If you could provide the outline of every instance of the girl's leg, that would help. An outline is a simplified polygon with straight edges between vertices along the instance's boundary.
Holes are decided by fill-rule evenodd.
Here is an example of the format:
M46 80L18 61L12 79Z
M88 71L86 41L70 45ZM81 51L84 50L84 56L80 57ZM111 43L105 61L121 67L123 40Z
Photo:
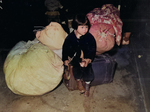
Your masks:
M75 78L77 82L77 86L80 92L80 93L84 93L85 92L85 88L84 88L81 80L82 76L82 72L80 66L81 65L77 66L73 66L73 73Z
M94 73L92 68L92 64L88 64L88 66L86 67L81 68L81 69L83 76L82 77L85 82L91 82L94 78Z
M92 66L90 63L87 67L83 68L82 67L83 73L83 79L85 82L85 92L84 94L87 98L89 96L89 92L90 86L91 81L94 79L94 75L93 71Z

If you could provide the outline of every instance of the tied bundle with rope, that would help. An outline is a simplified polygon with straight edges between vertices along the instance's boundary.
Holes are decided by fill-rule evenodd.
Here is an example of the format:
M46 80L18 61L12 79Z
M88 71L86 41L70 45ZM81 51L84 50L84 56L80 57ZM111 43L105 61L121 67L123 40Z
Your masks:
M115 42L115 40L117 45L120 45L121 40L122 26L123 24L120 18L120 11L115 7L111 4L106 4L101 7L103 8L96 8L92 10L92 11L87 14L88 19L90 20L91 26L90 30L89 31L94 37L96 39L97 45L97 54L101 54L112 49L114 46Z

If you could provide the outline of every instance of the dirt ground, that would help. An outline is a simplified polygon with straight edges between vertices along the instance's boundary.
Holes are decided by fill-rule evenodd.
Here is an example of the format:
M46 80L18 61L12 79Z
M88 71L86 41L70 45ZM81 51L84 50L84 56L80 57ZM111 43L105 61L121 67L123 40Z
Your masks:
M142 112L142 97L139 86L138 86L136 74L132 74L125 69L120 70L118 69L116 70L113 82L108 84L104 84L96 86L92 86L90 90L90 96L88 97L84 97L84 95L80 95L78 90L72 91L68 91L68 90L62 82L55 90L54 90L44 95L40 96L22 96L14 94L13 92L9 90L5 82L5 80L2 68L3 64L1 64L0 71L0 112Z

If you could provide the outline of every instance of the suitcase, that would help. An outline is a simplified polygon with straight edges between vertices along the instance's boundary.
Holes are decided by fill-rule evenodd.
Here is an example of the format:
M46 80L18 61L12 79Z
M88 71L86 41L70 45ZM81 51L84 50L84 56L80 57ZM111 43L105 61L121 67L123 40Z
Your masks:
M114 60L110 55L106 54L102 54L100 55L96 55L96 56L93 62L92 61L92 66L94 74L94 76L95 76L93 81L91 82L91 86L94 86L99 85L105 83L109 83L113 81L114 74L116 66L116 62Z

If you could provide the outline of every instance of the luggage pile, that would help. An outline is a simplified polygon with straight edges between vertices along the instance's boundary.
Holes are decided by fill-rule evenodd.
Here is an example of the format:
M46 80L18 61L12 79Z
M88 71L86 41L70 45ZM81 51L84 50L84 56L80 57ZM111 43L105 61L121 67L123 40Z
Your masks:
M105 83L109 83L113 81L114 74L115 70L116 63L115 61L110 55L106 54L102 54L100 55L96 55L96 56L93 62L92 61L92 66L94 73L95 78L94 79L91 83L91 86L95 86L100 85ZM69 66L64 73L63 82L68 89L69 90L76 90L77 88L77 84L75 79L74 78L72 70L72 66ZM84 86L84 83L83 84Z

